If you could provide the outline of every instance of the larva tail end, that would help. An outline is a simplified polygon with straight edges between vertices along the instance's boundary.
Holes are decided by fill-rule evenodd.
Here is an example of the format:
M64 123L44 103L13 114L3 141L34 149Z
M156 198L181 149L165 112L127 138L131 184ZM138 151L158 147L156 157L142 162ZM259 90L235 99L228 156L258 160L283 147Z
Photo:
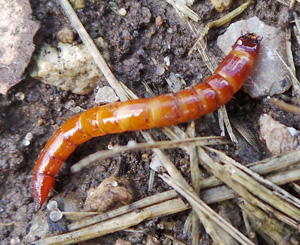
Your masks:
M48 196L49 193L54 185L55 180L54 176L47 175L40 173L34 173L32 181L33 197L34 201L36 205L36 210L38 210L43 204L46 200Z

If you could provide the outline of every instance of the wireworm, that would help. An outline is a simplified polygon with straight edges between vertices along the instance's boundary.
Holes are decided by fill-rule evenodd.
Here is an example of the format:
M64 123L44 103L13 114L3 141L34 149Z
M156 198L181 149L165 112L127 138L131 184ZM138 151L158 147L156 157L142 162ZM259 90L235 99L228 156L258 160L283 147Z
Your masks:
M248 75L258 54L261 39L257 37L254 33L248 33L238 38L230 52L216 70L206 81L188 89L175 93L162 95L147 99L140 99L123 102L118 102L90 109L72 118L63 124L53 135L47 143L38 158L33 171L32 187L34 200L39 208L44 203L55 182L55 176L59 170L62 164L75 149L79 145L95 137L128 131L133 131L167 126L189 121L210 113L214 111L229 101L238 90L240 89Z

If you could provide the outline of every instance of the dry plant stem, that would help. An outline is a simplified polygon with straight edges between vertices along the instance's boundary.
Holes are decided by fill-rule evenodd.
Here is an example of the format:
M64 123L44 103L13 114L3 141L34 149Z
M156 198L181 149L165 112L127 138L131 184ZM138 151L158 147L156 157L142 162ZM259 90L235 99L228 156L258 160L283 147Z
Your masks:
M290 72L291 78L292 83L294 91L295 91L295 94L298 99L300 99L300 88L299 83L300 85L299 81L295 75L292 69L289 67L278 53L279 52L275 51L277 55L282 62L286 67L289 72Z
M206 41L205 43L203 39L202 41L200 41L198 46L197 47L197 51L198 51L200 55L202 60L207 67L210 71L213 74L216 68L217 68L217 64L214 57L213 56L208 54L207 52L206 45L207 47ZM189 26L194 36L198 36L199 34L199 32L195 26L188 21Z
M289 8L290 10L294 9L296 2L296 0L291 0L290 3Z
M199 166L199 156L198 158L196 147L189 147L190 157L190 164L192 181L195 192L199 195L200 193L200 181L202 178L201 172ZM200 223L199 219L194 211L193 211L189 214L193 216L191 217L192 225L192 243L193 245L197 245L199 243L200 237ZM193 120L188 128L187 132L189 137L194 138L195 136L195 124Z
M220 216L216 213L206 204L201 200L200 200L198 196L190 185L185 180L180 173L162 151L152 150L157 154L162 161L161 161L171 177L173 182L179 183L180 187L187 192L192 194L197 201L196 210L194 206L193 207L199 218L203 224L206 230L211 236L214 241L219 244L223 244L222 237L226 236L223 232L229 232L229 235L238 241L244 244L250 244L244 242L244 240L249 241L244 235L234 228L229 224ZM216 232L214 228L217 223L218 225L221 219L222 226L218 226L218 232ZM151 141L151 138L146 140ZM168 176L167 174L163 176ZM187 199L190 201L192 200Z
M230 21L235 17L242 13L248 6L251 2L251 0L248 1L232 11L221 18L215 21L209 22L204 29L204 30L191 49L188 54L188 55L192 55L191 54L199 43L201 41L211 28L215 27L219 27L225 24Z
M177 10L194 21L198 23L199 17L195 12L185 5L184 5L182 1L174 0L166 0L166 2L168 2L170 4Z
M293 151L295 152L291 152L284 155L276 156L256 162L247 165L248 168L257 173L261 175L263 175L277 171L282 171L282 170L292 166L300 163L300 151ZM217 186L222 184L222 183L219 179L214 176L208 178L201 182L201 188L203 189L209 187Z
M220 110L219 116L222 115L222 121L224 121L226 128L228 132L230 138L233 143L237 146L238 146L238 141L233 132L228 116L225 106L223 106L219 108L218 113ZM221 136L223 136L222 134Z
M290 5L286 2L282 0L276 0L277 2L282 4L286 6L288 6Z
M300 114L300 107L298 106L289 104L284 102L284 101L276 99L277 98L271 98L271 103L285 110L295 114Z
M300 185L297 183L293 182L292 184L291 182L291 186L296 193L298 193L299 196L300 194Z
M291 29L287 29L286 31L286 35L287 39L286 44L287 55L289 71L291 73L292 79L291 77L294 93L295 95L299 100L300 96L300 84L298 80L299 79L295 79L296 75L296 69L294 64L294 60L292 51L291 40Z
M169 191L167 191L153 196L147 197L133 203L108 212L107 213L99 214L91 218L74 222L68 226L68 230L71 231L87 226L93 224L122 215L132 211L147 207L153 205L170 200L178 197L178 194L173 190Z
M256 138L250 129L245 126L244 126L242 122L234 119L230 119L231 123L234 127L241 135L243 137L244 137L247 142L258 152L259 152L259 146L256 141Z
M296 37L298 44L299 46L300 42L300 24L296 11L293 11L294 20L295 24L293 27L294 33Z
M163 233L164 236L168 238L174 242L173 244L186 245L187 245L187 244L180 241L173 236L169 235L171 234Z
M225 183L236 191L249 202L254 204L273 215L282 221L300 231L300 228L296 221L300 219L300 200L292 196L288 193L275 185L269 181L265 180L257 174L248 169L222 153L211 149L208 151L217 154L217 159L212 159L204 150L199 148L199 155L205 166L209 169L220 179ZM250 192L265 202L268 203L274 207L269 206L253 196ZM218 159L220 156L224 159L220 163ZM282 213L278 212L279 209ZM228 161L224 161L225 158ZM264 185L268 187L267 189Z
M257 238L255 235L254 238L252 234L255 234L252 229L251 225L250 225L248 217L246 213L243 209L241 209L242 211L242 215L246 230L247 234L247 235L252 242L256 244L258 244Z
M98 237L133 226L138 224L143 221L147 219L151 219L174 213L176 213L187 209L187 207L183 201L179 197L165 202L161 204L152 205L152 206L142 209L137 212L131 212L115 218L83 228L79 230L73 231L60 235L49 237L35 242L35 244L71 244L76 243Z
M144 211L139 213L139 215L134 215L131 213L124 215L121 220L109 220L102 223L90 226L77 231L70 232L60 235L45 238L34 242L35 245L44 244L72 244L84 241L98 237L120 230L122 230L131 226L136 225L143 221L151 216L151 213L148 211Z
M75 222L74 222L68 226L68 230L70 231L74 230L93 224L125 214L134 210L136 210L162 202L178 197L178 195L175 190L171 190L152 196L148 197L138 201L131 204L103 214L98 214L95 216ZM201 197L205 203L209 204L219 202L226 200L231 199L237 196L236 192L226 186L220 186L222 187L212 188L201 192ZM285 184L300 178L300 169L293 170L277 174L268 178L276 184ZM77 213L71 213L72 215L76 214L82 218L82 215L90 216L91 212L81 212ZM298 174L296 178L292 175L297 172ZM67 216L70 214L67 212L62 212ZM203 182L210 179L208 178L203 180ZM96 214L93 211L92 214Z
M200 199L197 195L193 190L187 189L179 182L175 179L166 174L160 175L160 176L165 182L171 186L178 192L186 198L192 206L204 225L208 234L212 237L217 244L229 244L220 236L220 232L225 231L234 239L242 244L253 244L251 241L233 227L226 222L221 216L216 213Z
M278 185L282 185L291 182L296 181L300 179L300 167L286 171L278 173L275 174L271 176L267 176L267 179L272 182Z
M256 181L260 184L265 186L269 189L264 189L267 191L271 190L275 192L271 194L271 198L274 194L277 196L281 198L283 198L278 200L278 205L282 200L282 199L293 205L292 207L287 206L286 208L298 207L296 208L298 209L293 209L296 215L295 217L293 213L290 213L291 216L296 218L299 217L298 220L300 220L300 214L299 210L300 206L300 200L293 196L291 194L274 184L270 181L265 179L250 169L244 166L232 159L222 152L216 150L211 148L206 148L206 149L214 154L216 154L216 157L214 157L215 161L220 161L222 158L221 162L225 161L224 162L239 169L240 170L251 177L250 181L251 180ZM256 193L257 196L261 193ZM279 209L280 211L281 206L277 208ZM254 189L254 194L255 192L255 187ZM281 204L284 205L284 203ZM277 200L276 203L277 205Z
M89 36L70 4L67 0L59 0L60 3L65 12L73 26L76 30L81 39L85 45L90 51L91 55L93 56L94 60L100 69L110 85L116 92L119 98L123 101L127 100L129 96L125 94L119 82L112 73L105 61L103 57L100 53L95 44Z
M261 234L266 241L268 241L268 244L281 244L285 244L285 240L287 235L290 233L287 228L283 226L280 222L273 218L271 218L262 211L256 207L249 203L244 200L241 200L239 204L240 207L246 214L251 220L252 227L259 233Z
M92 154L80 161L71 167L71 172L77 172L88 166L90 164L97 161L103 160L105 159L121 153L125 151L146 150L157 148L163 149L183 147L184 148L188 144L189 146L210 145L228 144L229 142L223 137L215 136L207 137L201 137L191 138L173 141L164 141L148 143L141 143L133 145L121 146L115 147L114 149L110 150L103 151Z

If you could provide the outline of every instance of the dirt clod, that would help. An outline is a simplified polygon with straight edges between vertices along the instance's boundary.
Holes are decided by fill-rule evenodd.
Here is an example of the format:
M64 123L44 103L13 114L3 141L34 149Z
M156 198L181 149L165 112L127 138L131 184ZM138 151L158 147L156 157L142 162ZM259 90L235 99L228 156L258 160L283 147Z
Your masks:
M110 177L102 182L97 188L91 188L88 192L87 198L84 205L84 211L105 211L113 206L117 206L121 204L129 204L133 200L134 196L134 192L128 179L115 177Z

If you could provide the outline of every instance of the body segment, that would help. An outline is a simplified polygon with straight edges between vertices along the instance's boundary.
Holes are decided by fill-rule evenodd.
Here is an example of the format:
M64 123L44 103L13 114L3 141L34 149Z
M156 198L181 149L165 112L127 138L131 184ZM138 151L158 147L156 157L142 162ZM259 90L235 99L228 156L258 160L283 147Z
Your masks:
M99 107L92 108L72 118L63 124L54 134L46 144L39 157L34 168L32 184L34 201L40 206L44 203L50 191L54 184L54 178L62 164L75 149L79 145L94 137L98 137L108 134L147 129L172 125L193 120L212 112L229 101L236 92L240 89L248 75L259 50L259 42L254 33L248 33L238 39L234 45L232 50L218 67L213 75L209 77L206 81L186 90L173 94L162 95L147 99L140 99L123 102L118 102Z

